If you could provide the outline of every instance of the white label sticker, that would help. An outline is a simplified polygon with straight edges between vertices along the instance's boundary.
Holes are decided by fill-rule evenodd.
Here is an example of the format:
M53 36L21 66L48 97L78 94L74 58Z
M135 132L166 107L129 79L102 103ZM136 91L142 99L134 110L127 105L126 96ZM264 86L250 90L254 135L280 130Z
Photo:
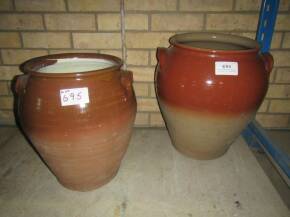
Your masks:
M61 105L64 106L75 105L89 103L89 95L87 86L82 88L62 89L60 91Z
M228 62L222 61L219 61L215 62L215 74L218 75L236 75L234 76L238 75L238 62Z

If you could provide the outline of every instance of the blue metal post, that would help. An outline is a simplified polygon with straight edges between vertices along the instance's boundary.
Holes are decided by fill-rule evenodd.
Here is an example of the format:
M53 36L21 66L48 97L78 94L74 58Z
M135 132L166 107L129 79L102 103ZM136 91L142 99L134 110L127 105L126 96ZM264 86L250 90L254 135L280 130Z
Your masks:
M284 174L282 174L289 186L290 172L290 160L289 156L281 151L269 138L266 133L259 124L255 121L254 121L248 125L246 129L242 133L243 137L250 147L257 149L262 149L272 158L274 162L279 168L278 169ZM279 7L279 0L263 0L261 6L260 14L256 39L259 43L261 48L261 52L268 52L270 48L272 38L274 30L275 23Z
M256 40L260 43L261 48L261 52L267 52L270 50L271 42L274 30L275 24L276 19L279 7L279 0L263 0L262 3L261 7L259 20L257 32L256 36Z

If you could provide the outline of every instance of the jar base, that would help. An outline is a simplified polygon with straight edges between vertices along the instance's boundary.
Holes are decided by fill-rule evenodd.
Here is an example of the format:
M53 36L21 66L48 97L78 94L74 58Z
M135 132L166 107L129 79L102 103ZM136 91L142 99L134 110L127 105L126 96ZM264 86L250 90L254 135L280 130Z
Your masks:
M104 179L100 181L98 180L94 182L88 183L78 183L80 184L65 182L59 179L56 180L64 187L68 189L73 191L86 192L95 190L107 184L112 180L114 179L114 178L117 174L119 169L118 169Z
M227 146L227 148L212 152L201 152L193 151L189 149L176 145L174 145L175 149L183 155L190 158L198 160L212 160L218 158L222 156L227 152L229 148Z

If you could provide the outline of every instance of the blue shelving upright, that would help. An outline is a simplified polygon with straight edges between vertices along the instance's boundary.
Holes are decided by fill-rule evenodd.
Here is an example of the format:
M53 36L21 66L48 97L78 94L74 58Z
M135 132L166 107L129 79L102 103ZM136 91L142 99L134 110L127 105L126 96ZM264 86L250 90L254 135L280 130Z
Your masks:
M257 149L261 149L265 151L279 171L285 181L289 187L290 171L289 167L290 165L290 157L276 146L270 139L267 135L266 131L255 121L252 121L242 133L244 138L250 147ZM279 0L262 0L259 19L258 27L256 37L256 39L259 43L261 47L261 52L268 52L270 48L275 25L275 23L279 7Z

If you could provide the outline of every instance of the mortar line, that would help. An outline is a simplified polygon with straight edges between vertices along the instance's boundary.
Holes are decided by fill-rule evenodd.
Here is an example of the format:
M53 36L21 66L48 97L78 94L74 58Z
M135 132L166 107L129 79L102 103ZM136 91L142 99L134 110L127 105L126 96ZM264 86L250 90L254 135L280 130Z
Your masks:
M148 28L147 32L152 32L152 13L148 14Z
M180 0L177 0L176 5L176 10L177 12L180 11Z
M41 15L42 22L43 28L43 32L47 33L47 29L45 20L45 16L44 13L39 14ZM46 51L47 49L47 53L49 53L49 49L47 46ZM24 47L23 38L22 40L23 45Z
M73 36L72 32L69 32L70 42L70 46L71 48L69 49L74 49Z
M268 83L272 84L276 84L276 78L278 69L276 68L275 68L272 73L274 73L273 78L274 79L270 82Z
M12 2L12 8L14 12L16 11L16 7L15 0L10 1Z
M283 46L285 35L286 34L284 30L282 33L282 34L280 43L278 48L281 49L283 49ZM275 33L275 32L274 31L274 33ZM276 33L277 33L277 32L276 31Z
M3 49L0 49L0 64L3 65L2 52Z
M68 4L67 0L64 0L65 6L65 11L68 12L69 11Z
M20 42L21 46L20 49L24 49L24 43L23 36L23 32L21 31L18 32L20 38Z
M8 89L8 96L12 96L13 97L12 83L13 78L12 80L4 81L5 83L6 81L6 85Z
M152 10L147 11L147 10L132 11L132 10L127 11L128 13L135 14L200 14L204 13L221 14L234 14L232 15L239 14L259 14L259 10L236 10L234 11L231 9L227 10L179 10L181 11L172 10L168 11ZM288 11L282 11L278 14L288 14ZM53 13L57 13L55 12L50 12ZM109 12L105 12L103 13L107 13Z
M206 11L203 15L203 26L202 30L205 31L207 30L207 13Z
M191 13L198 14L208 13L215 14L230 14L234 15L236 14L255 15L259 15L259 10L245 11L241 11L237 10L233 11L231 10L223 11L219 10L205 11L198 11L193 10L183 11L178 11L174 10L168 11L153 10L149 11L145 10L136 11L132 10L130 10L126 12L132 14L193 14ZM67 11L69 12L63 11L1 11L1 14L25 14L38 15L43 13L44 14L88 14L88 15L97 13L108 14L118 14L118 11ZM282 11L278 14L284 15L288 15L289 11Z
M235 12L236 10L236 0L233 0L232 11Z
M146 52L148 52L148 59L149 57L147 66L151 66L151 59L152 55L151 57L151 51L150 50Z
M99 32L98 18L98 13L94 13L95 27L95 32Z
M268 113L270 108L270 104L271 100L267 100L267 104L265 113Z

